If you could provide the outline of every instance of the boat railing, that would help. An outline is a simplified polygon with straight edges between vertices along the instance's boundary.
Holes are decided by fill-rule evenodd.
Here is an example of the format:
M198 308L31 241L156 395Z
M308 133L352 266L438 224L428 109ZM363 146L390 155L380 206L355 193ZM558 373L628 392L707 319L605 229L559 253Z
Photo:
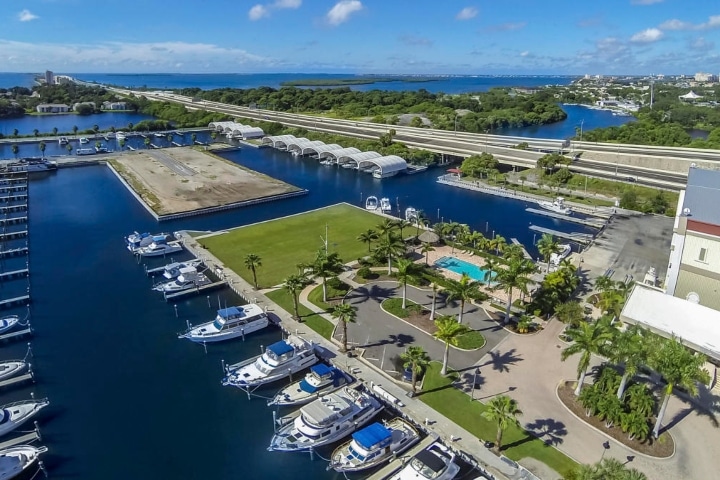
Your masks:
M0 406L0 409L6 409L21 405L24 405L30 403L49 405L49 399L46 397L39 399L32 398L28 400L22 400L10 403Z

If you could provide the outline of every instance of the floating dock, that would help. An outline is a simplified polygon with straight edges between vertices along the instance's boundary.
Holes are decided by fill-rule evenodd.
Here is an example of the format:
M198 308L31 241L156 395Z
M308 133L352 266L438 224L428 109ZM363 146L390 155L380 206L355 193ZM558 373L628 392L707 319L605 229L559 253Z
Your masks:
M555 212L552 212L547 210L531 208L526 208L525 211L531 213L541 215L560 220L583 225L594 228L601 228L607 223L601 220L593 219L584 219L567 215L560 214Z
M23 255L27 255L29 250L28 247L18 247L20 248L16 248L5 250L0 250L0 258L10 257Z
M533 260L532 256L528 253L523 244L516 238L511 238L511 243L515 245L519 245L522 249L523 255L526 259Z
M22 375L11 378L0 382L0 388L5 388L16 384L23 383L29 381L34 381L34 374L31 369L29 372Z
M166 301L170 301L172 299L181 298L190 295L199 294L199 293L218 288L227 284L228 283L224 280L213 282L213 283L175 293L164 295Z
M376 472L367 478L369 480L383 480L389 477L404 467L411 458L421 451L425 449L438 439L433 435L428 436L422 440L412 448L404 453L401 457L398 457L391 461L381 469Z
M20 216L18 217L14 217L2 219L0 219L0 227L8 226L13 225L24 224L28 222L28 220L27 216Z
M0 309L23 305L27 305L30 301L30 294L24 295L3 300L0 300ZM4 336L0 336L0 339L4 338Z
M27 190L27 185L25 184L16 184L18 185L4 186L0 186L0 193L22 192Z
M6 203L11 202L18 201L27 202L29 197L25 194L17 194L15 195L10 195L0 196L0 202Z
M577 243L584 244L590 243L594 239L593 235L589 234L581 233L567 233L534 225L530 225L530 230L542 233L546 233L552 235L556 237L561 238L572 241Z
M28 323L27 328L2 335L0 335L0 341L10 340L15 339L21 338L31 334L32 330Z
M0 234L0 242L4 242L5 241L26 238L28 234L28 230L25 230L21 231L5 233Z
M0 214L4 214L18 212L24 212L28 210L27 204L21 204L23 205L5 206L0 206Z
M25 268L26 269L17 270L1 273L0 274L0 282L20 278L27 277L29 274L29 269Z

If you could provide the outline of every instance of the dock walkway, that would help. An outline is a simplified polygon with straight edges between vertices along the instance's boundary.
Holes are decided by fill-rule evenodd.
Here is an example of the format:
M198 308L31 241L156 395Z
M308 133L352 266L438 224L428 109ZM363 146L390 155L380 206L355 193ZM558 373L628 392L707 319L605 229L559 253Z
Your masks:
M526 208L525 211L531 213L541 215L568 222L599 229L605 226L606 222L598 219L585 219L568 215L565 215L541 209L530 208Z
M546 233L554 236L568 240L579 243L584 244L590 243L593 239L593 235L589 234L581 233L567 233L555 230L534 225L531 225L529 228L534 231L542 233Z
M226 280L221 280L209 284L198 287L193 288L179 292L164 295L165 300L169 301L173 299L181 298L186 296L198 294L207 291L218 288L227 284Z
M20 383L26 382L32 380L34 381L34 372L30 371L22 375L11 378L0 382L0 388L4 388Z
M526 259L530 260L534 260L532 257L525 248L523 244L516 238L511 238L511 243L515 245L519 245L522 249L523 255Z
M29 274L29 269L25 268L25 269L11 271L0 273L0 282L11 280L18 278L27 277Z

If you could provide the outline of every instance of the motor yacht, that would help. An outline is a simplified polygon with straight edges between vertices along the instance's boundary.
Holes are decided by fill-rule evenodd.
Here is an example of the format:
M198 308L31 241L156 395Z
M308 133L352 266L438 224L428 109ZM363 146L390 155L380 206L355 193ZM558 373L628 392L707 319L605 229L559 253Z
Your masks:
M6 333L14 328L20 322L19 315L8 315L0 318L0 334Z
M376 422L352 434L352 439L335 449L330 459L330 467L339 472L355 472L375 467L388 460L400 455L420 440L420 436L417 430L409 423L399 416L383 424Z
M187 267L198 267L202 264L202 260L196 259L192 260L183 262L175 262L165 265L163 271L162 276L167 279L170 280L177 278L181 273L181 269Z
M198 343L215 342L237 338L260 330L268 326L269 322L267 314L261 307L256 304L241 306L235 306L223 309L217 311L217 316L213 321L189 328L187 331L177 336L180 338L185 338Z
M0 407L0 437L14 430L30 419L43 408L50 404L47 399L37 400L33 399L11 403Z
M548 201L538 201L538 204L540 207L550 211L564 215L568 215L572 212L571 208L565 205L563 197L556 197L552 202Z
M141 233L136 231L126 237L125 238L126 246L131 252L135 252L139 248L148 246L153 243L165 243L173 239L172 235L165 233L151 234L147 232Z
M367 392L360 389L346 387L338 391L319 398L315 400L290 416L278 419L282 425L272 439L268 450L275 451L294 451L307 450L338 441L361 427L368 422L383 409L383 405L375 398Z
M11 378L21 373L27 369L28 365L25 361L21 360L10 360L8 361L0 362L0 382Z
M227 367L227 374L221 383L226 386L234 386L240 388L251 388L270 383L282 379L317 363L319 359L315 354L314 343L294 335L290 335L287 339L275 343L268 346L263 354Z
M0 450L0 480L10 480L24 478L28 478L39 459L40 454L47 452L47 447L37 447L29 445L19 445L6 448ZM33 477L35 478L36 472Z
M58 140L58 144L61 146L67 145L69 142L69 140L64 136L60 136Z
M456 476L461 468L454 462L455 454L442 444L438 442L434 442L425 449L420 451L408 462L404 468L387 480L415 480L419 479L436 480L451 480Z
M79 139L79 143L82 144L87 144L89 143L89 139L86 138L86 137L82 137Z
M559 251L551 254L549 260L551 265L557 265L572 252L572 248L570 244L558 244Z
M166 256L166 255L182 251L183 247L182 243L179 241L171 241L173 242L161 243L152 242L150 245L138 248L135 252L138 255L144 257Z
M405 211L405 220L413 224L419 223L418 222L418 214L417 210L413 207L408 207Z
M152 289L166 294L179 292L203 286L212 283L212 280L205 275L194 266L186 266L188 267L181 268L178 277L173 280L153 286L155 287Z
M268 405L287 406L292 406L303 405L323 396L338 390L351 382L352 378L340 369L320 363L310 368L310 372L302 379L280 390L268 403Z
M392 211L392 206L389 199L390 198L384 197L380 199L380 208L383 213L388 213Z
M370 210L375 211L378 207L378 200L376 196L368 196L366 200L365 206L366 210Z

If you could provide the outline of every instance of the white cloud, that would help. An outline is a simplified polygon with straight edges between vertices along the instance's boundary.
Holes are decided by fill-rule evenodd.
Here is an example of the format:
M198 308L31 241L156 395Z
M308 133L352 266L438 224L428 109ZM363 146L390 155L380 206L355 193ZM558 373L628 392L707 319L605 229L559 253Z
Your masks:
M665 30L706 30L720 28L720 15L714 15L709 17L707 22L696 24L689 22L682 21L677 19L672 19L662 23L658 28Z
M486 26L485 30L489 32L496 32L511 31L518 30L524 28L527 24L527 22L508 22L508 23Z
M656 28L649 28L637 33L631 37L630 41L634 43L650 43L655 42L659 40L663 37L663 33L660 29Z
M34 20L39 18L39 17L31 12L27 9L23 9L22 11L18 13L17 17L19 21L24 22L26 22Z
M465 7L456 15L456 19L459 20L468 20L473 18L477 16L479 12L477 8L473 7Z
M296 9L300 7L302 3L302 0L277 0L271 5L275 8L280 9Z
M260 4L256 4L248 11L248 16L251 21L255 21L260 19L269 15L269 13L266 7Z
M636 5L650 5L663 2L665 0L631 0L631 4Z
M520 56L522 57L526 57L531 54L530 53L529 51L524 51L520 53Z
M363 6L359 0L341 0L330 9L326 15L327 21L332 25L338 25L347 21L353 13L362 10Z

